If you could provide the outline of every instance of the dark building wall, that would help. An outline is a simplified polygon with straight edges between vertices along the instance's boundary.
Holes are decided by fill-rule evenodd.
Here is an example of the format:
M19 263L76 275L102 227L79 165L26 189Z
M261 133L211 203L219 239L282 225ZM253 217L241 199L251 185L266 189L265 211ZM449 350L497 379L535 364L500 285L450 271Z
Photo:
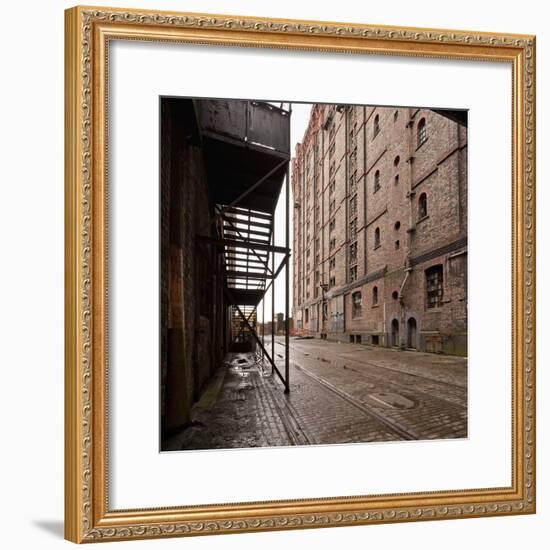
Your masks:
M309 334L342 340L413 348L427 351L466 354L467 300L467 132L465 128L428 109L361 107L314 105L305 139L297 148L293 162L294 224L294 315L297 329ZM439 295L435 304L428 299L428 287L436 270ZM360 296L359 307L354 307L354 297ZM418 127L425 123L425 134Z
M194 129L194 115L191 101L163 99L161 103L161 335L161 420L163 436L170 435L188 423L192 404L198 400L205 385L221 362L225 350L227 329L227 308L224 302L221 277L216 277L216 270L212 268L219 260L207 246L199 244L196 235L211 234L214 229L207 223L213 211L209 201L203 154Z

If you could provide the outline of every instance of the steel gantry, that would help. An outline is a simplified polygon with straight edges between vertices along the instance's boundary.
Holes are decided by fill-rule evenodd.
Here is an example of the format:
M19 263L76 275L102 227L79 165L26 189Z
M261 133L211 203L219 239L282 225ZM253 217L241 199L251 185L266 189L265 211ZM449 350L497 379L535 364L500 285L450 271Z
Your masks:
M230 309L230 331L232 343L237 344L249 338L261 349L262 354L283 384L287 394L290 390L289 369L289 334L290 232L289 223L290 179L290 134L291 104L285 109L266 102L227 100L193 100L201 141L204 151L210 199L214 207L214 216L205 223L205 231L197 237L203 245L210 247L221 260L209 263L213 270L223 270L224 283L223 292L227 305ZM285 318L285 361L284 374L275 363L275 283L284 268ZM285 246L275 245L275 211L284 186L285 204ZM265 348L265 296L271 289L271 354ZM262 338L258 334L257 309L262 301ZM213 225L215 229L214 235L206 230ZM278 263L275 255L283 255Z

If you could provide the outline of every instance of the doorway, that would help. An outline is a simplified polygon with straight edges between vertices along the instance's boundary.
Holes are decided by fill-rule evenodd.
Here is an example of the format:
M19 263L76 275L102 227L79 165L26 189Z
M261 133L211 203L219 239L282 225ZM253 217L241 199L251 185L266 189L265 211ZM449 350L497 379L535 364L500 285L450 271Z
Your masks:
M411 317L408 321L407 326L408 329L407 334L407 347L411 349L417 349L417 324L415 318Z
M396 319L394 319L391 324L391 346L394 347L399 347L399 321Z

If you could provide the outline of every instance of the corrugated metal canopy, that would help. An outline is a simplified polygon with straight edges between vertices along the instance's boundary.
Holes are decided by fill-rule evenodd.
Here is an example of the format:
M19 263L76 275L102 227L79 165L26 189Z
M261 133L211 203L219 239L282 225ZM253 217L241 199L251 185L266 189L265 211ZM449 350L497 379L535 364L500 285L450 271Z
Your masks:
M206 169L211 199L216 203L229 205L285 160L290 160L290 112L267 103L254 101L228 100L194 100L206 161ZM252 192L240 201L238 206L270 213L274 213L285 175L287 167L283 165L266 179Z

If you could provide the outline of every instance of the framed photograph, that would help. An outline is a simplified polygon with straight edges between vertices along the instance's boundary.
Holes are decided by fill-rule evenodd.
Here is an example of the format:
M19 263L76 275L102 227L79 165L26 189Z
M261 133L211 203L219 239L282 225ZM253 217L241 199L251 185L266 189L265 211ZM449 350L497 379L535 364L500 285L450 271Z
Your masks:
M89 542L535 513L535 36L109 8L77 7L66 10L66 426L66 539Z

